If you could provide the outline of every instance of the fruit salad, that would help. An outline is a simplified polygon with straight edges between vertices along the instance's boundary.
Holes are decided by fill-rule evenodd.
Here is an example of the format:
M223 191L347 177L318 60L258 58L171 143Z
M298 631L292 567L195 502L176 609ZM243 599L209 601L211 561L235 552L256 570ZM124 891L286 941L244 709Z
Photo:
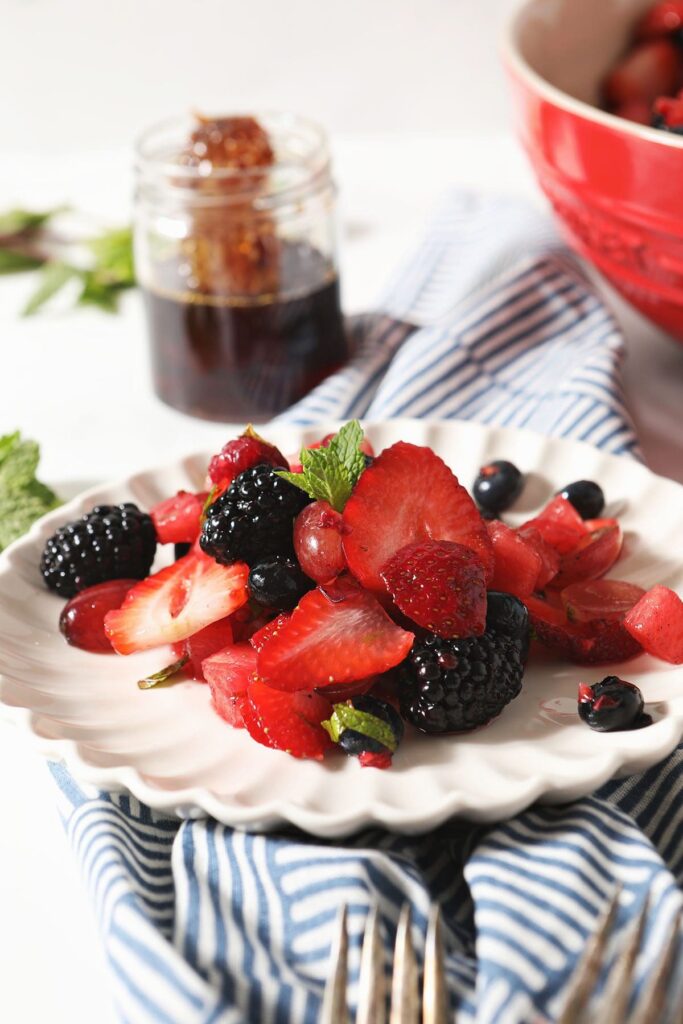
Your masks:
M524 491L524 472L504 459L484 465L468 491L433 449L401 441L376 454L354 420L289 459L250 428L227 444L209 463L205 491L171 495L147 513L130 504L100 506L61 528L46 542L40 568L46 587L68 600L60 615L60 629L69 643L92 653L127 655L159 647L160 669L137 684L144 691L185 677L209 685L214 711L233 728L245 729L255 742L300 758L320 759L335 749L358 758L362 766L388 768L399 745L417 731L433 737L481 728L501 714L522 688L526 666L543 646L568 662L589 667L624 662L645 651L672 663L683 664L683 601L664 585L647 591L617 575L623 533L617 518L606 517L603 491L595 480L572 481L534 516L516 528L502 518ZM612 675L580 683L577 710L582 721L601 732L648 725L640 691L626 680ZM151 571L159 548L167 551L166 567Z
M602 98L605 109L629 120L675 134L683 134L683 0L658 0L646 12L635 26L627 51L609 72L602 84Z

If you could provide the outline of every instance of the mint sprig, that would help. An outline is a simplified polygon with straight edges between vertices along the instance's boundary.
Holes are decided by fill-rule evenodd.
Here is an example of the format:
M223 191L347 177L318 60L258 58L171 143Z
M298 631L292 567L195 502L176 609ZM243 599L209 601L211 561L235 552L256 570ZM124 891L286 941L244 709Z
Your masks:
M142 690L150 689L165 683L173 678L182 670L189 660L188 656L186 654L176 661L138 681L137 686Z
M36 474L40 455L38 445L32 440L22 440L19 431L0 437L0 551L26 532L35 520L60 504L58 497L52 490L37 479Z
M378 742L393 754L397 748L397 742L393 731L388 723L373 714L355 709L350 703L340 703L333 706L333 713L329 719L320 723L330 736L334 743L338 743L342 733L349 728Z
M343 509L365 467L365 458L360 448L363 437L363 431L358 421L353 420L343 426L340 430L330 441L328 446L315 449L302 448L300 455L302 473L278 472L279 476L303 490L314 500L326 501L340 513Z

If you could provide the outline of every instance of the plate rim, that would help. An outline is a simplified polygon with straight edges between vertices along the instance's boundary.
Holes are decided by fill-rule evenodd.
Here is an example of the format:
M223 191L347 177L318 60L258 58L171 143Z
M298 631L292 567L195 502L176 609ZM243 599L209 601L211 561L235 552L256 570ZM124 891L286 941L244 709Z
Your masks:
M139 769L129 765L101 767L90 764L80 753L81 740L43 736L35 729L35 713L29 708L7 703L0 691L0 709L4 718L27 734L40 754L65 766L80 783L115 792L126 790L155 811L183 818L210 816L222 823L238 829L261 831L292 825L324 838L344 837L365 827L378 826L409 834L425 832L456 816L487 823L514 815L537 801L558 804L593 792L609 779L639 771L669 756L683 737L683 707L677 714L672 708L667 716L637 735L650 734L648 749L629 752L622 746L612 750L608 744L598 758L591 758L590 779L568 781L565 776L532 775L519 782L514 799L508 794L483 806L474 803L462 789L441 795L437 811L430 805L421 813L381 804L370 804L364 809L321 811L282 799L263 801L252 807L226 803L206 785L167 789L148 783ZM35 522L28 532L0 553L0 580L13 571L12 562L16 553L29 548L52 527L81 512L83 505L117 489L129 488L134 480L182 468L211 456L203 448L167 462L157 464L86 489ZM549 436L523 428L492 426L464 420L431 418L360 420L367 429L391 427L394 431L413 428L477 429L484 435L499 432L559 443L619 464L627 460L631 470L677 489L683 485L655 473L639 460L603 451L585 442ZM323 420L308 424L288 423L266 425L263 431L280 429L314 435L339 427L339 420ZM11 674L0 671L0 683L13 680ZM614 736L626 737L637 734L623 733Z

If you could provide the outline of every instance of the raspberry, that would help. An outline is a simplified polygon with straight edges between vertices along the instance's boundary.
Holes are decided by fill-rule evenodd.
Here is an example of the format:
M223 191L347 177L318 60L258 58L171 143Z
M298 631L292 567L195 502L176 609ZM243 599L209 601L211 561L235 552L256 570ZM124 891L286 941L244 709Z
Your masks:
M242 472L259 464L268 464L281 468L288 469L287 461L277 448L265 441L249 428L243 435L228 442L219 453L210 460L208 474L213 484L226 487Z
M260 464L243 472L233 480L230 486L207 510L200 540L201 549L221 564L229 564L240 559L252 566L270 555L293 555L293 522L297 515L311 500L305 492L278 476L273 465Z
M96 506L80 519L66 524L48 539L43 550L40 566L41 573L48 588L64 597L71 597L87 587L113 579L141 579L147 576L155 556L157 540L154 524L150 516L142 512L132 502L115 506L107 505Z

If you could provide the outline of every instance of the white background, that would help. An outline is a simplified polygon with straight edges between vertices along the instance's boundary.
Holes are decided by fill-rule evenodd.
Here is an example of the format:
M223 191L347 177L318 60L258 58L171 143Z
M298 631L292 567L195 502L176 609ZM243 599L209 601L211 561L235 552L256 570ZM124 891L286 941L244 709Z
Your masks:
M68 201L112 221L128 218L131 140L149 121L193 107L209 111L288 107L317 118L330 130L341 194L344 295L349 310L370 305L402 249L407 247L438 193L453 183L517 193L541 203L524 159L511 136L505 91L496 51L497 24L508 0L182 0L0 0L0 210L14 202L40 205ZM224 439L222 428L189 420L160 405L150 395L139 297L128 295L120 318L92 311L56 312L25 321L15 315L31 283L19 278L0 281L0 434L18 427L42 442L44 475L66 495L89 483L174 457L198 447L218 447ZM90 907L57 818L53 787L44 766L22 735L0 724L0 1019L17 1024L109 1024L114 1018L106 996L107 974ZM628 335L627 392L652 466L683 480L683 433L680 412L683 389L683 350L616 305Z

